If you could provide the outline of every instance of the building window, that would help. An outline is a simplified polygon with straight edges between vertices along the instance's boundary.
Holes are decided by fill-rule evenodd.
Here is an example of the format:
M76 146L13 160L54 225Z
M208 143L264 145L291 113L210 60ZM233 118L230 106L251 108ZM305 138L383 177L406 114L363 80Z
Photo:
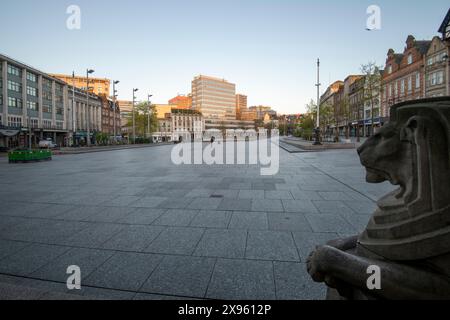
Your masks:
M8 107L17 108L22 108L22 100L18 98L10 97L8 97Z
M8 64L8 74L20 77L21 75L21 70L18 68L14 66Z
M61 115L63 115L64 111L63 113L64 110L63 107L58 107L57 105L56 110L56 114Z
M433 62L433 57L430 57L427 61L427 65L429 66L433 65L434 61Z
M412 64L413 62L413 58L412 54L409 54L407 60L408 65Z
M30 96L36 97L37 95L37 89L33 87L27 86L27 94Z
M403 78L401 81L401 87L400 91L401 89L401 94L404 94L405 92L405 81Z
M392 72L392 65L389 65L388 68L388 73L391 74Z
M27 108L30 110L38 111L38 103L31 101L27 101Z
M51 120L43 120L43 127L46 129L50 129L52 127L52 123Z
M50 105L46 104L44 104L42 110L44 113L52 113L52 107Z
M37 76L35 74L28 72L27 73L27 79L28 81L36 83L37 81Z
M22 90L22 88L21 84L10 80L8 80L8 90L20 93Z
M418 89L421 87L420 80L420 73L417 73L416 76L415 85L417 90Z
M411 75L408 79L408 92L411 92L412 90L412 77Z
M22 127L22 119L21 117L17 117L11 116L12 117L8 117L8 126L18 128Z

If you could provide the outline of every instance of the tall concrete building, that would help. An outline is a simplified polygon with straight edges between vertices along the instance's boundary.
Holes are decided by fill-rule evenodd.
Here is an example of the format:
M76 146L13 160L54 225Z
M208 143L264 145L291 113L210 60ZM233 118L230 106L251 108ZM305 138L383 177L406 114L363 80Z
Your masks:
M192 82L192 97L193 109L202 113L203 117L206 119L236 120L236 85L225 80L208 76L201 75L194 78Z
M247 96L242 94L236 94L236 114L238 119L242 118L241 117L241 112L243 111L247 111Z
M51 138L59 144L63 144L68 130L67 84L62 81L34 68L0 54L0 146L13 148L28 145L30 131L32 143L35 146L40 139Z

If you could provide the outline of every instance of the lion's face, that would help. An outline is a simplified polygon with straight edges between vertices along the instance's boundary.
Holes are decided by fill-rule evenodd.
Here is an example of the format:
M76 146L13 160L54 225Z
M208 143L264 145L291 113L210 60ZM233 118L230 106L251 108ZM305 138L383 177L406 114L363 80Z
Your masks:
M395 185L405 185L412 168L409 159L411 159L411 153L409 145L402 142L400 138L400 130L393 124L388 124L380 129L378 133L368 139L358 150L362 165L366 167L367 173L366 180L370 183L380 183L385 181L389 181Z

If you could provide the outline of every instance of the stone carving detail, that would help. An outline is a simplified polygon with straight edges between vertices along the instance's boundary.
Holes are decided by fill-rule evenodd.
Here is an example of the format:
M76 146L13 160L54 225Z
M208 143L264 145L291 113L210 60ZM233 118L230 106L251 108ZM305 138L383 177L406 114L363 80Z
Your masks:
M367 170L367 181L371 183L380 183L386 181L399 186L397 190L383 197L377 202L378 208L373 214L367 227L360 235L351 238L332 241L311 253L307 263L308 271L315 282L323 282L329 287L328 299L450 299L450 98L446 98L426 99L402 103L391 108L390 123L381 128L377 134L369 139L358 150L362 164ZM381 271L381 290L369 290L367 285L368 267L377 265Z

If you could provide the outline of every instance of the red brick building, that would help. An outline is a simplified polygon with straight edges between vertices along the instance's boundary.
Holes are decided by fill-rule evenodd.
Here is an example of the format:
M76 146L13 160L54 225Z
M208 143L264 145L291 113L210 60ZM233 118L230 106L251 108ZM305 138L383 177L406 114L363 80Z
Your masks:
M382 112L381 117L388 117L390 108L394 104L404 101L425 98L425 57L432 41L418 41L410 34L406 41L406 46L402 54L395 53L393 49L388 50L385 68L383 75Z

